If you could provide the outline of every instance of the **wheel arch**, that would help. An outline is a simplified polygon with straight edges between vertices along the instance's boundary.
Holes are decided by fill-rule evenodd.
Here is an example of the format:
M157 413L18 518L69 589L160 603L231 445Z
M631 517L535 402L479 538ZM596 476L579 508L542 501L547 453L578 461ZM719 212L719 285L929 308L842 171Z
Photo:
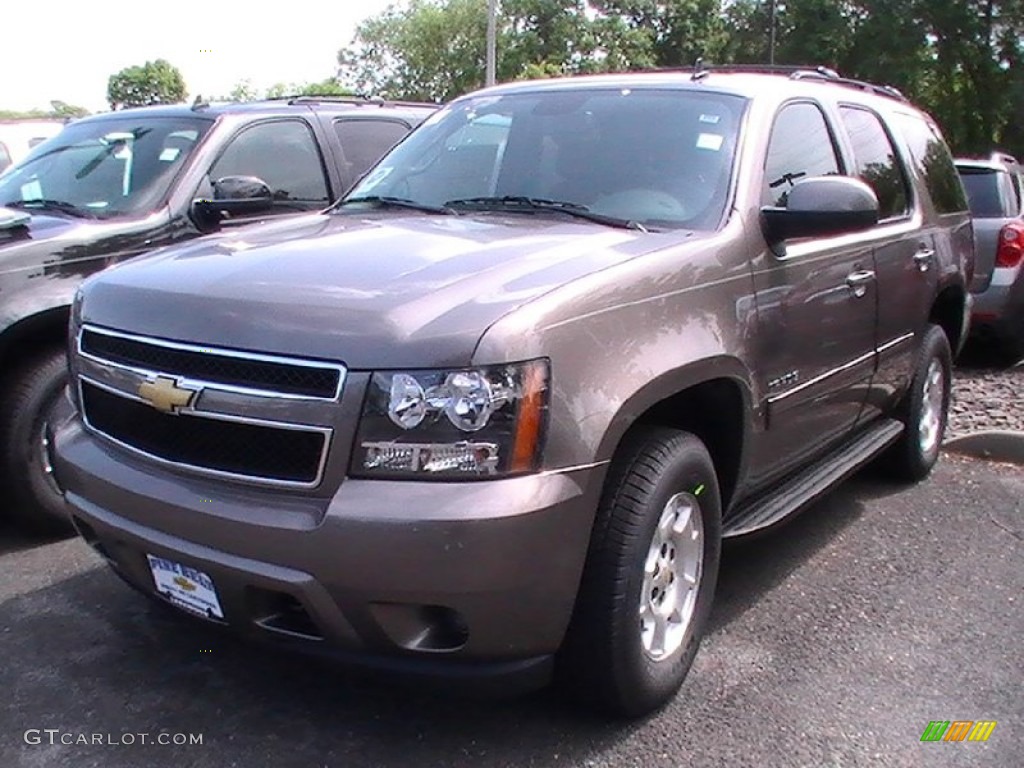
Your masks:
M57 345L65 348L67 341L67 331L70 314L70 304L48 307L23 317L0 331L0 369L9 372L14 370L20 362L42 347Z
M967 307L967 293L963 286L951 284L940 289L936 295L929 310L929 323L938 325L945 332L955 359L963 347L966 340L969 320L969 313Z
M633 430L649 426L663 426L690 432L702 440L712 457L719 479L723 511L727 510L741 486L745 473L751 434L755 416L750 375L746 368L735 358L722 357L666 373L651 381L623 403L608 427L599 446L599 457L606 460L614 459L625 439Z

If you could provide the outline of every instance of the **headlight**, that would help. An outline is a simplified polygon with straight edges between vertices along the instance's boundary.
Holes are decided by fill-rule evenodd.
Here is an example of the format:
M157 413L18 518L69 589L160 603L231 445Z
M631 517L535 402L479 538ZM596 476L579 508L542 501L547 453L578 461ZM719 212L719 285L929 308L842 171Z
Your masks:
M536 471L539 467L547 418L549 369L547 361L539 360L520 364L448 371L380 372L372 376L358 430L351 474L363 477L488 477Z

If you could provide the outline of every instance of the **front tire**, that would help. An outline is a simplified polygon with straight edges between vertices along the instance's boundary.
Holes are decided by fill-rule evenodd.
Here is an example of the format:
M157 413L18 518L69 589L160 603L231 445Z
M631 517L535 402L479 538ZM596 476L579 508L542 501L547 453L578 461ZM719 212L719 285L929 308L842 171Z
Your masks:
M884 466L890 475L899 480L913 482L924 479L932 470L938 459L948 420L952 375L952 358L948 337L939 326L931 325L925 333L918 356L910 388L900 408L898 416L905 426L904 432L885 457Z
M4 379L0 393L0 493L4 503L1 511L22 527L37 533L49 535L70 535L73 531L62 494L53 477L46 444L46 429L49 416L67 384L67 365L64 350L55 347L44 351L21 364L13 375Z
M628 436L612 465L596 521L572 623L558 661L558 672L572 693L589 705L616 716L639 717L660 708L675 695L692 665L708 621L718 574L721 546L721 503L717 478L711 458L702 442L691 433L654 427Z

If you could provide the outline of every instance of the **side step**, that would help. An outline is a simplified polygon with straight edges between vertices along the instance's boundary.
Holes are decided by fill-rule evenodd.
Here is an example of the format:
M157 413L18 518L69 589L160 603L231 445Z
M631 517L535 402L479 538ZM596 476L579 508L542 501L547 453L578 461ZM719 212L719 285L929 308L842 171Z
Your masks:
M817 498L853 473L898 439L904 429L904 423L894 419L883 419L860 434L851 442L828 454L766 493L744 502L723 522L723 537L730 538L748 535L771 527L800 511Z

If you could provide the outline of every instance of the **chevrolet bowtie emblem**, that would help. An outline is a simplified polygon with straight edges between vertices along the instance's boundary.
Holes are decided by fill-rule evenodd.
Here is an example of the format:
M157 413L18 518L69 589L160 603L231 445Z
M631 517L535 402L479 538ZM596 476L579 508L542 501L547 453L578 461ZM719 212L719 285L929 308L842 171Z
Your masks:
M180 409L190 407L199 391L179 386L173 378L161 376L157 376L154 380L143 382L138 389L138 395L155 409L164 413L175 413Z

